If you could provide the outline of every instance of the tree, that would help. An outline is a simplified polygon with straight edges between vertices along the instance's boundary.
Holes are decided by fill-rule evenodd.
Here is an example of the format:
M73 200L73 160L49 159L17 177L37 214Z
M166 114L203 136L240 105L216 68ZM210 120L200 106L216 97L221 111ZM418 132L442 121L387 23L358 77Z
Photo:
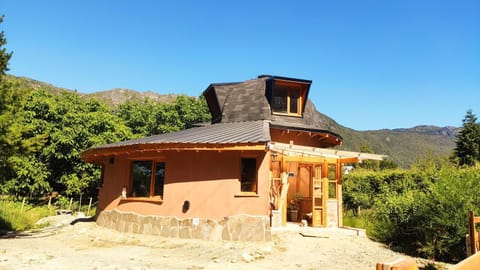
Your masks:
M183 95L179 95L173 103L167 102L156 102L147 98L141 102L135 101L129 101L120 105L116 113L121 118L122 118L135 135L141 137L177 131L193 127L197 124L209 121L210 116L206 102L203 97L196 98Z
M41 89L27 93L14 120L10 126L5 137L11 153L6 159L3 184L0 182L0 189L11 194L38 196L54 190L66 195L81 194L92 196L96 196L100 175L99 167L83 162L79 156L82 151L96 145L105 144L127 139L132 137L130 130L120 119L111 113L108 107L95 100L83 100L76 93L65 92L54 94Z
M7 41L5 37L4 38L4 34L3 30L1 31L0 32L0 82L2 79L3 75L5 75L5 72L9 70L8 67L8 63L13 53L11 52L7 52L5 48L2 46L6 45ZM0 16L0 25L3 21L4 15Z
M465 165L472 166L480 161L480 124L476 123L477 119L471 110L468 110L466 114L464 119L462 120L463 124L461 131L457 134L456 146L454 150L454 157L459 165Z

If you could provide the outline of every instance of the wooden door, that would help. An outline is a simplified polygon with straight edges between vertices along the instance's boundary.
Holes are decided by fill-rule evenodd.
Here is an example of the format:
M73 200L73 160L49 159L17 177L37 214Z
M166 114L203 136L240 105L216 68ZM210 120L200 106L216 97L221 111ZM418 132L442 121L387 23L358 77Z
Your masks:
M297 179L297 188L295 197L300 197L299 208L300 206L299 213L299 218L304 219L306 215L312 212L312 201L311 197L312 187L311 189L312 181L312 164L299 164L298 168Z
M328 180L322 178L322 165L315 165L313 169L312 192L311 191L312 197L312 227L322 227L326 226L327 204L326 200L328 196Z

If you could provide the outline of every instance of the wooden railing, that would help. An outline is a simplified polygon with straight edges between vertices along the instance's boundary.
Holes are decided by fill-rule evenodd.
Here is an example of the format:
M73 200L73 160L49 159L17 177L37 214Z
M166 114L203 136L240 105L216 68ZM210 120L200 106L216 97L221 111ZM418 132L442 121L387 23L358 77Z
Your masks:
M476 229L476 224L480 222L480 217L474 215L473 211L469 211L468 214L468 230L467 251L467 256L470 256L475 254L480 248L478 233Z

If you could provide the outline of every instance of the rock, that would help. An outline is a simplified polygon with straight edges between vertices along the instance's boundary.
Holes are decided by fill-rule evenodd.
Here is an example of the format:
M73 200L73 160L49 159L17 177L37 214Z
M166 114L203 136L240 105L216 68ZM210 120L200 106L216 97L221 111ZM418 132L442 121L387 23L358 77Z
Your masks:
M242 254L242 257L243 261L248 262L246 263L252 262L255 258L251 255L248 253L246 252Z
M226 244L225 242L224 249L234 249L234 247L233 243L229 242L227 242Z

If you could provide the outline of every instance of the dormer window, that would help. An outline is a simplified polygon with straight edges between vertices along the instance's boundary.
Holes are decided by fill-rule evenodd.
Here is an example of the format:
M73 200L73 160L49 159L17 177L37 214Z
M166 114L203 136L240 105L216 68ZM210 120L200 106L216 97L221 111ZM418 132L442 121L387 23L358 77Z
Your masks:
M284 81L275 81L272 93L271 109L274 114L282 114L292 116L302 116L304 101L306 97L306 93L307 89L304 85L296 83Z

